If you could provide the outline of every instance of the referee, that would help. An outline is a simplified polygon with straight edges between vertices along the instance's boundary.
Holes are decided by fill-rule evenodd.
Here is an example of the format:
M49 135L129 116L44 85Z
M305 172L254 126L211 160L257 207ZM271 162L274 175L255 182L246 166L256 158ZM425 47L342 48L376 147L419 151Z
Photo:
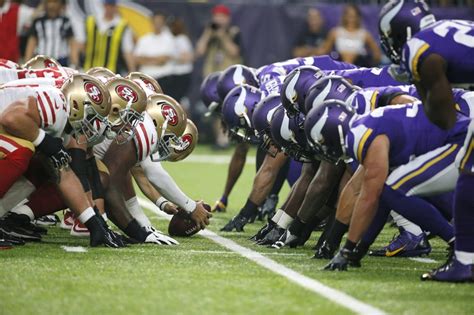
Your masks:
M45 10L45 14L34 20L29 32L25 56L25 60L31 59L34 55L39 54L46 55L56 59L64 66L70 65L74 67L78 64L78 56L77 51L73 49L74 41L74 36L69 18L63 15L65 0L43 0L43 5Z

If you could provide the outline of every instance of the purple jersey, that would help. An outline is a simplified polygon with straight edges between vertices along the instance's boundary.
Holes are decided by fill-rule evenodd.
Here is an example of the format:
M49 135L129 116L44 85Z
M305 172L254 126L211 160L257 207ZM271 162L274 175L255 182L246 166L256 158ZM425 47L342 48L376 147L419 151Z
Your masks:
M363 88L370 87L394 86L398 86L404 84L395 80L389 75L388 71L388 67L377 68L364 68L344 70L332 71L324 72L327 74L333 74L341 76L348 80L353 84Z
M409 73L410 77L413 81L419 81L419 67L425 58L431 54L436 54L441 56L447 62L447 70L446 74L448 79L451 83L474 83L474 22L459 20L441 20L415 34L403 47L401 66L403 70Z
M389 105L388 103L395 97L399 95L408 94L407 91L409 88L409 86L387 86L383 87L375 87L362 89L357 91L349 98L352 98L348 100L352 106L356 109L357 114L362 115L366 114L372 111L377 108Z
M280 94L282 85L285 78L285 76L275 76L275 77L261 84L259 88L263 93L265 98L266 97L270 95L278 94Z
M257 78L259 79L260 85L276 77L281 76L286 76L290 72L296 68L306 65L314 66L319 68L323 70L333 70L356 69L357 66L347 63L337 61L326 55L322 56L318 56L301 58L295 58L280 62L275 63L262 67L257 70Z
M462 145L465 137L470 120L465 116L459 113L455 127L447 131L440 129L429 121L424 112L421 102L412 104L389 106L383 107L376 109L369 114L356 119L352 124L351 128L346 138L346 148L349 155L358 162L362 163L373 140L379 135L386 135L390 141L389 166L391 168L408 163L412 158L431 151L448 143L457 143Z

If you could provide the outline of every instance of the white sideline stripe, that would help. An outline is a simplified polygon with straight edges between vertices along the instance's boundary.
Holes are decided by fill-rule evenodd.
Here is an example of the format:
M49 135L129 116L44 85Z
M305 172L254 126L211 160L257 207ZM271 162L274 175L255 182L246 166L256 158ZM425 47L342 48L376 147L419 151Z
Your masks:
M437 263L437 261L429 258L413 257L408 258L413 261L415 261L423 263Z
M358 314L364 314L379 315L386 314L384 311L358 300L342 292L325 285L314 279L305 276L255 251L239 245L233 241L218 235L212 231L206 230L201 230L198 234L209 239L222 246L248 259L273 272L282 276L288 280L302 287L328 299L329 300ZM139 197L139 203L143 206L162 216L163 212L157 212L153 209L157 206L149 201Z
M223 251L205 250L189 250L188 253L205 254L230 254L234 255L235 254L239 254L239 253L231 251ZM308 255L301 253L280 253L276 252L274 253L265 253L265 255L284 256L305 256L309 257Z
M180 162L183 163L192 163L213 164L229 164L230 162L231 157L227 155L202 155L195 154L197 155L191 155L182 161ZM255 156L247 156L246 163L247 164L255 164Z
M83 253L87 252L87 249L85 247L79 246L61 246L66 252Z

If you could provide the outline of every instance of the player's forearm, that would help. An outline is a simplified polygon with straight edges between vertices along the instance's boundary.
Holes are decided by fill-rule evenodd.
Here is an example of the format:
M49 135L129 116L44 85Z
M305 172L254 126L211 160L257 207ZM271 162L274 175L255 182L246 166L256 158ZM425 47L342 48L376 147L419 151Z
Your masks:
M67 206L73 211L76 216L79 216L83 211L92 206L92 204L90 203L78 178L75 174L71 169L64 169L60 171L60 180L58 184L58 188Z
M257 205L261 205L265 200L271 191L272 188L280 170L288 159L284 154L273 157L269 156L271 155L266 155L263 163L256 175L253 185L252 190L248 199Z
M451 128L455 124L456 118L456 112L453 99L451 86L448 80L444 77L437 80L429 90L427 90L427 96L425 110L428 117L431 121L439 127L446 130Z
M378 202L378 198L363 191L360 196L356 201L352 217L350 222L350 226L348 234L348 238L351 242L358 243L369 226L371 224L377 210Z
M242 172L246 161L246 157L248 150L248 145L244 143L239 143L236 147L233 155L230 162L223 196L228 197L231 192Z
M142 168L138 166L136 166L131 171L136 183L142 192L148 199L154 203L161 197L161 194L157 191L146 177L144 172Z
M292 188L291 193L288 199L285 203L285 212L292 217L296 217L298 211L304 199L307 189L310 184L314 174L305 174L303 173L298 179Z

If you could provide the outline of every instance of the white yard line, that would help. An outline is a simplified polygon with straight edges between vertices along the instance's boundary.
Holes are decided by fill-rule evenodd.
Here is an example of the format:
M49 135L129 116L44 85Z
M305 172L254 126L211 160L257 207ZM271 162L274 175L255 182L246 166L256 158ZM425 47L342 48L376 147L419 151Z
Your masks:
M413 261L415 261L423 263L437 263L437 261L429 258L415 257L410 257L409 259Z
M183 163L193 163L214 164L229 164L231 157L232 156L224 155L211 155L197 154L193 154L195 155L191 155L182 161L180 162ZM247 156L246 163L247 164L255 164L255 156Z
M220 236L209 230L201 230L198 234L209 239L231 251L235 252L248 259L296 284L330 300L335 303L352 311L358 314L385 314L385 312L350 296L345 293L327 286L316 280L303 275L257 252L242 246L229 239ZM163 213L155 211L156 206L152 203L142 198L138 198L141 205L163 217Z
M239 254L239 253L231 251L226 251L206 250L188 250L187 253L206 254L230 254L232 255ZM309 257L308 255L301 253L285 253L275 252L273 253L265 253L265 255L284 256L304 256Z
M61 246L61 248L65 250L67 252L79 253L83 253L87 252L87 249L85 247L79 246Z

